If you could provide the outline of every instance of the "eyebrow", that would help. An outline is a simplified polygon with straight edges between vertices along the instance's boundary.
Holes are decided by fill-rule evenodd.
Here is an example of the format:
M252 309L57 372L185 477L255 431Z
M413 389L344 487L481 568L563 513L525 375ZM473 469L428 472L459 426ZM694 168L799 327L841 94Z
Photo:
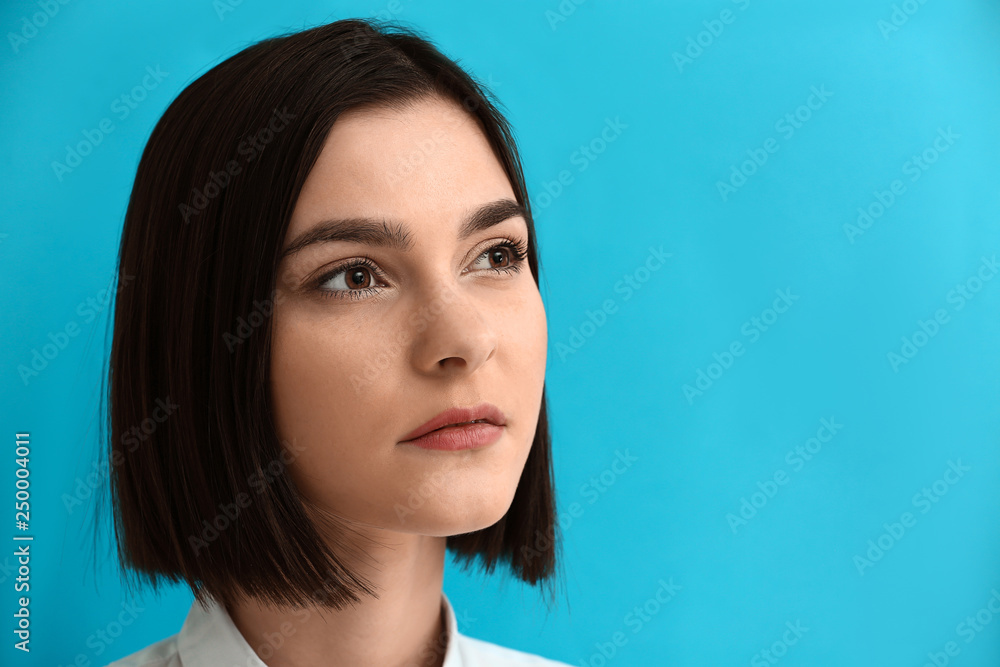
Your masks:
M412 238L405 225L397 221L367 217L350 217L352 218L324 220L301 234L284 249L280 260L314 244L341 241L353 242L405 251L412 249ZM511 199L504 198L486 204L475 210L463 220L458 233L458 240L463 240L482 230L489 228L511 218L521 216L528 222L528 214L524 207Z

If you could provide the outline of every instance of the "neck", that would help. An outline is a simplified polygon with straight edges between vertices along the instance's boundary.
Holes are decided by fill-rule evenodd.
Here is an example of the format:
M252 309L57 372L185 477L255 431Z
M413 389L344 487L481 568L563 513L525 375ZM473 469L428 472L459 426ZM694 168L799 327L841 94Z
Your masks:
M454 638L447 637L442 607L442 591L446 538L381 531L365 550L373 563L351 563L358 573L370 582L379 595L378 599L362 595L360 603L336 610L311 604L304 609L261 606L251 601L228 609L235 625L268 667L314 666L401 667L405 666L442 667L446 645Z

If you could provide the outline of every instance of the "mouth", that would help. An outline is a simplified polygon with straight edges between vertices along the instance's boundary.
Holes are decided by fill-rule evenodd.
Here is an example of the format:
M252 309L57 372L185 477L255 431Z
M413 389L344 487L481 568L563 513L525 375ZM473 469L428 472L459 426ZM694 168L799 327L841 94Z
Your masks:
M493 404L484 402L470 408L454 407L440 413L404 436L400 442L408 442L432 433L463 429L468 430L482 430L492 427L502 427L506 425L506 417L502 411ZM501 429L492 429L498 431Z
M440 427L431 431L431 433L440 431L451 428L463 426L471 424L486 423L493 423L481 418L480 420L475 420L450 424Z
M430 431L416 438L401 442L402 445L409 445L426 450L436 450L450 452L483 448L497 441L502 435L505 427L483 420L472 421L446 425Z

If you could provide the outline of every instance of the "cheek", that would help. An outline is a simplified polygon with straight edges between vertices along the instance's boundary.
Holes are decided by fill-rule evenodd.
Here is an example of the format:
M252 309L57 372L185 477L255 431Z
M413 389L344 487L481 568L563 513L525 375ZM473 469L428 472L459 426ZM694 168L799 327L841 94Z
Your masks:
M533 377L537 380L543 379L547 358L547 319L540 293L536 289L529 292L519 305L511 322L508 345L514 350L524 373L529 377Z
M305 308L289 308L276 315L271 358L271 380L276 422L281 428L291 429L310 425L327 427L338 424L337 432L348 436L363 429L375 417L366 413L373 406L385 405L386 394L393 385L393 369L398 366L398 350L394 351L384 335L384 328L367 321L357 322L346 318L334 319L314 314Z
M339 413L341 407L351 403L350 385L344 381L343 364L351 360L343 358L340 346L331 344L332 333L296 324L292 317L283 317L276 326L271 361L271 380L275 419L283 438L295 435L291 428L300 428L312 420L302 421L301 416L310 413L319 402Z
M503 345L506 349L502 357L509 365L510 372L504 381L508 388L501 390L508 394L511 405L522 418L525 427L520 430L522 436L530 441L536 427L544 385L547 360L547 320L540 294L535 289L527 292L512 311L507 323Z
M295 443L303 451L289 468L296 485L308 496L317 497L317 491L324 487L323 495L329 498L331 491L343 490L347 498L358 490L352 488L352 473L374 464L381 455L376 446L379 441L370 425L382 422L378 407L386 403L375 394L385 387L386 382L372 381L370 360L350 342L361 341L369 351L374 343L361 332L332 326L330 322L313 322L291 308L276 316L271 358L271 392L276 430L281 440Z

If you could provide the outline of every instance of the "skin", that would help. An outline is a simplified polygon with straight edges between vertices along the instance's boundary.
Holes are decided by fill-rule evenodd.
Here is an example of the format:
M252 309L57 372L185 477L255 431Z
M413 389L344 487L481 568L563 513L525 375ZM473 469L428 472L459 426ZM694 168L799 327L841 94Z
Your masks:
M248 603L229 610L238 629L257 651L284 621L295 627L279 649L264 652L269 667L314 665L401 666L430 655L424 665L442 665L442 591L446 537L485 528L500 520L512 502L537 426L546 364L547 328L542 299L526 262L495 246L507 237L527 243L527 221L516 215L459 242L458 225L474 209L500 199L516 200L512 187L475 119L453 102L431 96L405 109L355 109L337 119L295 205L284 246L326 219L368 215L401 223L414 244L406 251L347 241L316 243L282 259L278 275L271 364L274 415L279 437L296 445L288 472L307 502L349 530L353 544L371 558L351 557L349 562L380 594L339 611L311 608L309 614ZM451 406L471 407L484 401L497 405L508 420L499 439L486 448L453 452L431 451L400 443L406 434ZM372 258L379 273L352 268L326 279L327 272L363 255ZM360 290L366 283L378 291L355 298L324 297L317 283L329 290ZM343 543L345 534L316 523L332 543ZM498 273L490 268L519 264L519 272ZM423 162L407 174L400 168L416 158ZM415 327L412 314L434 312Z

